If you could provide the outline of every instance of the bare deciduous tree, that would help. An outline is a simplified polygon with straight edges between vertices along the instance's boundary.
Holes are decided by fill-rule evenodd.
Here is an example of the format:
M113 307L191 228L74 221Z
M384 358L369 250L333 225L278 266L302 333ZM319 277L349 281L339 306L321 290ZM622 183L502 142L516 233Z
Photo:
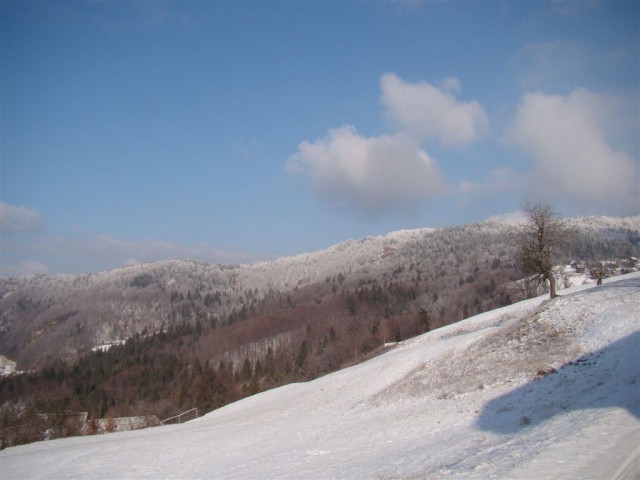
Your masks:
M553 266L560 260L560 255L568 240L568 231L550 204L538 203L533 205L527 204L523 207L529 221L524 227L520 239L518 261L525 272L534 275L541 281L548 281L550 298L556 298L556 278L553 271Z

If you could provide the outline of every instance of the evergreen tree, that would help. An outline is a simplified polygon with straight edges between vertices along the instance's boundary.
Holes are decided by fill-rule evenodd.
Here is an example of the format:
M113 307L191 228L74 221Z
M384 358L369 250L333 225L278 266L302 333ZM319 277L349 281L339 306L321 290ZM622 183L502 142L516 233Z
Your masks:
M298 372L303 366L308 355L308 348L309 348L307 340L303 340L295 360L295 368Z
M252 377L253 371L251 363L249 359L245 358L242 369L240 374L240 378L242 381L246 381L250 379Z

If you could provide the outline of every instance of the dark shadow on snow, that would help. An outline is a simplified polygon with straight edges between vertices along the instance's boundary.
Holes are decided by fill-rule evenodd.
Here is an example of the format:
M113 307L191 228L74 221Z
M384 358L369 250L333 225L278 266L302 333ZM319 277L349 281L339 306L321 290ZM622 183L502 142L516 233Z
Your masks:
M560 367L557 371L539 372L539 376L532 381L487 403L481 412L475 426L481 429L501 434L509 434L516 433L524 428L539 424L557 415L580 409L593 409L618 407L626 409L640 419L640 332L636 332L602 349L583 356Z
M621 279L619 278L612 282L607 282L602 285L593 287L576 293L579 295L587 295L600 294L601 292L614 289L618 291L621 289L630 289L630 294L637 295L637 290L640 286L640 277Z

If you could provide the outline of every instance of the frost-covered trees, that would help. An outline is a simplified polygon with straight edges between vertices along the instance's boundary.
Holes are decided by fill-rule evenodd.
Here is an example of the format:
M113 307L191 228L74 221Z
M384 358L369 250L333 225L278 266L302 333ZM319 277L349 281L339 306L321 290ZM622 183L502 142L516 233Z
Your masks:
M556 298L556 280L553 270L562 250L567 243L568 231L564 226L558 215L549 204L540 203L533 205L526 204L525 211L529 221L524 227L521 235L519 247L519 261L523 270L528 273L534 275L541 281L548 280L550 298Z

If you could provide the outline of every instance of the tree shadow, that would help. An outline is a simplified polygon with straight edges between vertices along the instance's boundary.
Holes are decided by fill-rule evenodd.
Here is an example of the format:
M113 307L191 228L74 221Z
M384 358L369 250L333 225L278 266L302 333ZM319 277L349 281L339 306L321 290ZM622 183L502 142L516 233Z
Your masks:
M586 295L597 295L607 291L612 290L620 291L621 287L622 289L626 288L630 289L631 294L636 294L638 286L640 288L640 276L636 277L635 276L631 278L625 278L621 279L618 277L615 282L607 281L601 285L590 288L579 293Z
M481 412L476 424L479 429L500 434L514 434L527 427L539 424L555 416L582 409L596 409L618 407L628 410L631 414L640 419L640 331L627 336L602 349L582 356L564 365L558 369L547 372L540 372L534 380L487 403Z

